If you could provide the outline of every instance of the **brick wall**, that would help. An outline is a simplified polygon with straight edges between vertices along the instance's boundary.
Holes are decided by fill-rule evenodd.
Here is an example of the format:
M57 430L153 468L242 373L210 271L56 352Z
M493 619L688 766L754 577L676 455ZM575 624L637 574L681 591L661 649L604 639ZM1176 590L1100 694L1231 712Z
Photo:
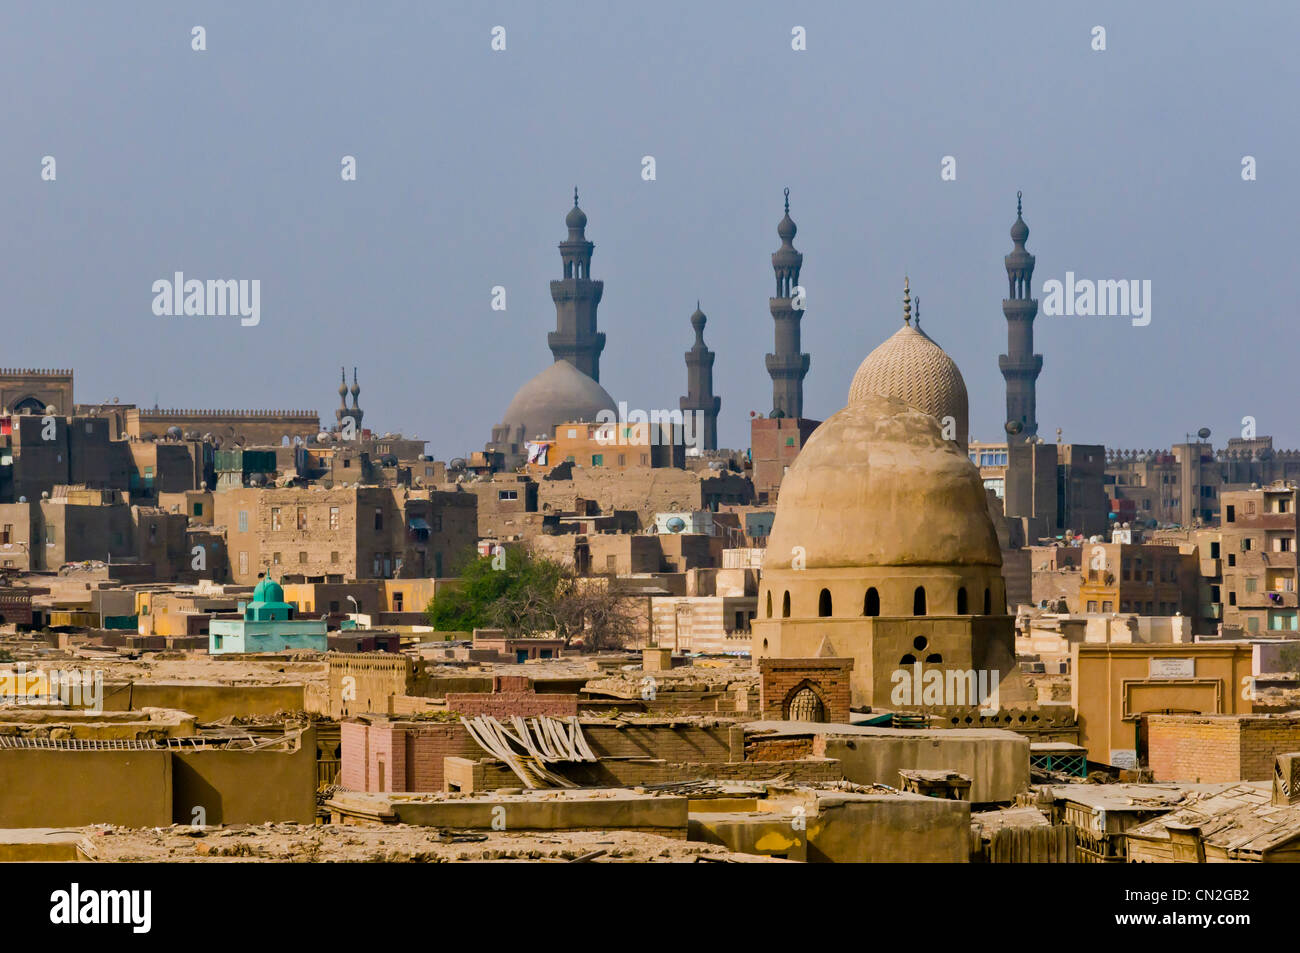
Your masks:
M356 721L341 724L342 762L340 785L348 790L378 792L411 791L442 791L444 782L444 759L448 757L479 758L485 754L459 723L422 724L410 722ZM378 764L384 763L384 779L381 787Z
M1149 715L1148 751L1149 765L1157 781L1199 781L1203 783L1270 780L1273 776L1275 760L1279 754L1300 749L1300 715L1214 716Z
M501 719L507 719L512 716L528 717L535 716L549 716L563 718L575 716L578 710L578 696L574 694L539 694L529 691L504 691L491 693L447 693L446 698L447 709L469 717L486 714Z
M850 673L853 667L852 658L821 658L787 659L765 658L759 660L760 676L759 708L765 719L782 720L787 717L785 707L791 695L802 686L812 689L822 701L826 721L833 723L848 723L850 716Z
M595 787L629 787L704 780L762 781L783 777L792 783L843 780L843 773L839 761L834 759L745 762L677 763L656 759L630 759L564 765L558 769L561 774L581 785ZM449 791L453 783L463 792L519 787L521 781L503 762L489 758L478 760L450 758L444 770Z
M743 727L726 724L708 727L668 722L632 725L615 723L602 725L585 719L582 724L583 732L593 753L598 757L663 759L674 763L743 761ZM733 733L739 734L733 748Z

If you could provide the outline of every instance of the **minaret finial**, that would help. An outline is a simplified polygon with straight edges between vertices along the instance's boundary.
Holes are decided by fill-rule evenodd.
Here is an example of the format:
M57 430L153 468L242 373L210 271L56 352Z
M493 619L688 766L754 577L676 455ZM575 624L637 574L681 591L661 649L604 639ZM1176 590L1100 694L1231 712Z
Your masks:
M785 200L784 211L788 216L789 208L789 195L790 191L787 186L784 190L784 196Z
M1017 213L1018 217L1022 217L1022 205L1021 201L1022 197L1022 192L1018 190L1017 193Z
M578 189L575 184L574 191L574 206L577 208L579 203L578 198Z
M905 283L903 300L904 302L904 323L910 326L912 305L911 305L909 277L905 275Z
M921 331L920 322L920 302L919 295L914 297L914 310L915 326L918 331Z

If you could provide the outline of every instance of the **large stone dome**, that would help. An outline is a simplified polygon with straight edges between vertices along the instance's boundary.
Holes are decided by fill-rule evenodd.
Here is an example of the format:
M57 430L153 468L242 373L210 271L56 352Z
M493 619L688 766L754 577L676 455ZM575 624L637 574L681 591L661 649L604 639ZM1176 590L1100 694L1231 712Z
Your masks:
M1001 557L980 474L957 443L944 439L938 419L899 400L870 393L871 368L864 364L868 374L860 389L856 379L850 404L824 422L814 432L782 480L774 523L766 551L764 573L791 569L796 554L807 571L861 567L1001 567ZM965 387L959 390L964 410Z
M899 330L869 354L855 373L849 392L850 405L872 395L896 398L942 422L950 416L954 422L953 438L964 451L968 443L968 396L964 380L956 365L941 347L922 331L906 323Z
M600 410L617 411L613 399L599 383L564 360L559 360L524 384L517 392L506 410L503 421L512 437L521 425L523 440L531 440L541 436L553 439L556 426L569 421L595 421Z

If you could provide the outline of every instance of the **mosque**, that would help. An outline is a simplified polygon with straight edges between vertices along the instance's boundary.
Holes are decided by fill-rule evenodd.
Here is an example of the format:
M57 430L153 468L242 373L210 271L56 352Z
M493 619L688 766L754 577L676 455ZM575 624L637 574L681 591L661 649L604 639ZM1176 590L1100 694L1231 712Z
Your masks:
M997 672L1001 705L1028 701L1015 661L1013 619L1008 615L1000 549L982 479L967 455L968 395L960 370L942 348L913 322L910 288L905 280L902 327L863 360L849 388L847 405L815 429L782 481L760 583L758 615L753 623L752 655L762 668L764 659L809 660L811 673L832 658L843 660L853 707L899 708L894 690L902 673L925 670L959 675ZM815 677L790 685L781 700L781 717L816 717L833 706ZM975 700L943 697L941 707L978 707Z
M785 215L777 228L782 247L772 256L777 295L770 299L776 346L765 362L773 383L773 409L765 425L795 424L785 445L796 444L782 476L760 581L758 614L752 624L752 655L759 667L779 659L789 673L802 661L812 673L837 669L849 683L849 706L900 708L895 691L900 672L932 671L964 676L996 675L1001 706L1033 704L1018 671L995 517L1000 510L968 455L969 405L964 378L952 359L921 325L905 278L901 327L863 360L849 387L847 406L822 423L803 419L802 384L811 360L800 348L799 327L803 314L799 277L803 256L794 248L787 189ZM599 382L599 359L606 340L595 319L604 284L589 277L593 245L586 237L587 216L578 205L576 189L561 250L563 277L550 283L558 327L547 337L555 362L518 390L487 445L513 467L526 458L528 442L553 433L556 426L614 410L615 402ZM1027 279L1011 304L1012 356L1001 363L1015 375L1025 425L1032 422L1033 379L1042 357L1020 353L1033 348ZM691 315L697 343L687 355L691 405L709 407L715 421L719 402L712 394L712 353L703 344L704 314ZM817 721L840 709L814 675L783 688L780 718L802 713ZM978 699L944 699L939 707L974 707ZM1027 231L1018 212L1013 238L1021 248ZM1008 255L1008 274L1033 266Z

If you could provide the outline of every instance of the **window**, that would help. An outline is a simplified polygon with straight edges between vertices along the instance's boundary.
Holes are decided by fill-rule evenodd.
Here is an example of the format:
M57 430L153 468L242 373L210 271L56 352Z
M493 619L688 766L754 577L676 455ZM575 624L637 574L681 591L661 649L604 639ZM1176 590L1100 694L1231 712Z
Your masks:
M393 611L398 612L403 612L404 600L403 593L399 591L393 594Z
M1229 504L1226 508L1225 522L1231 523L1235 521L1235 507Z
M1259 630L1259 622L1258 618L1252 616L1247 619L1247 629L1252 633L1257 633Z
M298 507L296 511L296 523L298 531L305 531L307 528L307 511L305 507Z
M1289 501L1286 499L1278 499L1277 504L1277 513L1287 513L1289 510Z
M1242 551L1250 551L1253 547L1253 539L1250 537L1243 537L1241 541L1241 547Z
M924 586L918 586L914 592L914 599L913 614L917 616L922 616L926 614L926 596Z
M790 447L794 447L794 437L792 436L786 438L785 446Z
M248 512L244 510L240 510L238 516L238 530L242 533L247 533L249 528Z
M203 503L199 502L195 502L193 505L193 516L203 516Z
M1237 595L1235 591L1229 591L1229 606L1237 606Z
M272 531L278 531L282 528L281 525L280 507L271 507L271 527Z
M640 464L644 466L649 464L648 454L642 453L640 456Z
M1245 584L1245 591L1248 593L1255 593L1257 590L1257 577L1252 576L1246 577Z
M1274 552L1291 552L1293 547L1293 540L1289 537L1276 537L1274 540Z
M339 560L339 551L332 551L330 555L330 560L331 564L338 564Z
M1102 613L1112 613L1114 610L1114 603L1111 601L1103 601L1102 606Z
M603 460L603 454L594 454L591 458L591 465L594 467L599 467L604 465Z
M991 588L986 587L984 594L984 615L992 615Z
M340 610L340 603L336 600L332 600L329 604L329 609L330 613L338 613Z
M880 615L880 604L879 595L877 589L873 587L868 589L864 597L864 604L863 615L869 617L874 617Z
M7 544L11 544L13 541L13 524L5 524L0 532L0 543Z
M383 512L381 508L376 507L374 511L374 529L378 531L383 529Z
M1236 567L1236 559L1235 554L1230 553L1228 556L1228 567Z
M1095 600L1091 600L1087 602L1087 613L1096 613L1098 610L1098 604Z
M342 462L344 468L350 468L351 460L345 457Z
M512 501L518 499L518 491L513 489L509 490L500 490L498 493L498 497L499 501Z
M823 588L820 593L819 598L819 608L818 613L819 617L828 617L832 615L832 598L828 589Z
M248 573L248 553L242 550L239 554L238 565L239 563L239 571L241 575Z
M790 595L789 591L786 591L783 596L782 617L789 617L791 609Z
M957 593L956 612L959 615L966 615L968 610L967 601L967 593L965 587L960 587Z
M1256 505L1254 501L1248 501L1246 504L1246 515L1255 515L1256 511Z
M772 618L772 596L770 590L766 597L766 618Z
M308 554L304 551L300 551L298 561L300 565L305 565L308 561Z
M338 530L340 525L339 512L339 507L333 505L329 510L329 528L332 530Z
M281 565L281 553L277 552L273 553L273 557L272 561L273 565Z
M618 454L618 466L622 467L626 466L626 454Z

